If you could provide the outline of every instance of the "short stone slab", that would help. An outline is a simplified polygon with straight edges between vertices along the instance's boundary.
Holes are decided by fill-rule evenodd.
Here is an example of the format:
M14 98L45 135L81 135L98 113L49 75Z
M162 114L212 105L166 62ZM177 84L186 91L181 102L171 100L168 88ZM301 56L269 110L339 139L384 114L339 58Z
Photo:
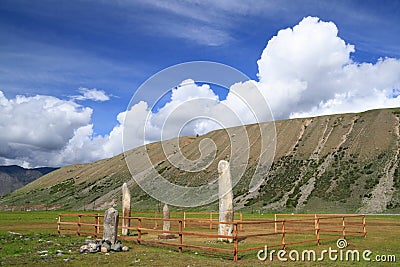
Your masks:
M107 240L110 241L111 245L115 243L117 238L118 226L118 222L119 218L118 211L111 207L107 210L105 212L104 219L103 236L103 240Z

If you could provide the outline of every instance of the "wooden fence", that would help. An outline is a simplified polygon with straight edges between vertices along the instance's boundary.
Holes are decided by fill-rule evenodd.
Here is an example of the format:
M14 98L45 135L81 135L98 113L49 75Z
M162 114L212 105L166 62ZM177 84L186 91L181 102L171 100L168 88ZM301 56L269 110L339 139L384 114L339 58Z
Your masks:
M298 244L311 242L320 245L321 241L334 240L338 238L346 238L350 236L358 236L367 237L365 215L351 215L347 214L337 215L317 215L310 216L305 214L302 218L299 214L282 220L238 221L224 223L202 218L171 218L167 220L155 217L126 217L120 219L129 219L131 227L124 227L130 230L131 235L118 237L122 239L133 240L139 244L148 243L176 247L180 253L185 248L202 250L212 252L227 253L233 255L233 260L237 262L239 253L262 250L267 243L269 248L278 247L285 249L289 246ZM103 224L103 216L96 214L59 214L58 223L58 233L67 232L72 232L80 235L85 234L97 237L102 234ZM210 231L210 222L212 230L212 225L227 224L233 225L233 236L219 235ZM171 227L170 231L164 231L153 226L164 221L170 221ZM232 239L233 243L218 243L214 241L218 238ZM162 234L175 236L175 239L159 239ZM119 233L123 227L119 225ZM245 230L241 230L244 225ZM241 242L246 239L245 243Z
M183 228L186 228L186 222L190 222L186 219L190 219L190 215L204 215L208 217L209 225L209 229L212 230L213 228L213 224L218 224L219 218L218 219L219 213L217 212L183 212L183 218L184 222L183 224ZM239 218L235 221L242 222L243 220L243 214L240 212L235 212L234 215L234 217ZM239 224L240 230L243 230L243 224ZM199 219L198 217L196 218L196 217L193 219Z
M305 218L313 218L314 222L315 235L318 237L320 230L322 224L330 224L332 220L341 219L341 229L324 229L325 232L337 233L341 233L343 238L350 236L356 236L362 234L366 239L366 222L365 215L349 214L274 214L275 224L275 232L279 231L279 227L277 221L287 219L294 221L293 218L297 218L299 220ZM362 218L361 222L354 222L353 218L357 218L358 217ZM363 227L361 231L354 229L359 226Z
M71 233L75 233L78 235L92 235L96 237L102 235L103 223L101 219L103 219L103 215L97 214L59 214L58 217L57 230L60 235L63 232ZM63 218L65 219L63 222Z

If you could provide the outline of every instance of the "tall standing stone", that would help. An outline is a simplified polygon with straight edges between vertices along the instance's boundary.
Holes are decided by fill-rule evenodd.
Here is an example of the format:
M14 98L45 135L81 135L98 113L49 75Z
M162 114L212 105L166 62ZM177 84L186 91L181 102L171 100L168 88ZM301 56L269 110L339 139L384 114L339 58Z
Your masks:
M219 222L233 222L234 217L233 204L233 199L232 184L230 170L229 162L225 161L226 160L221 160L218 165L218 169L219 177L218 181L219 185ZM233 236L233 224L218 224L218 235ZM218 238L219 241L225 241L232 242L232 239L224 238Z
M131 215L131 197L129 189L126 183L125 182L122 186L122 218L123 216L122 225L122 235L129 235L129 229L123 228L125 227L129 227L130 225L130 219L124 217L130 217Z
M111 242L111 244L115 244L117 237L119 216L118 211L111 207L105 212L104 221L103 240L107 240Z
M163 231L170 231L170 220L169 222L170 216L170 212L169 208L167 204L165 204L163 208L163 220L164 218L163 225Z

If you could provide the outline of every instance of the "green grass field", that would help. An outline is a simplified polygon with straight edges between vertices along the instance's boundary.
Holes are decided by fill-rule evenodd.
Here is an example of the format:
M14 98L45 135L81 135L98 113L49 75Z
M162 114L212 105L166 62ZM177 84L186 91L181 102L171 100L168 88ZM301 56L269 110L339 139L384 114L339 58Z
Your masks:
M361 251L369 250L373 253L369 257L372 262L358 261L330 261L327 254L323 262L311 262L305 261L293 262L289 259L287 254L293 250L301 251L306 250L315 250L318 257L323 250L337 249L335 240L323 241L320 247L312 243L306 243L288 246L286 257L288 261L284 262L278 261L276 253L272 261L261 261L257 259L257 251L248 252L239 254L239 260L236 264L232 259L232 255L228 254L207 252L194 249L184 249L183 253L179 253L177 248L145 244L140 245L133 241L122 241L131 249L127 252L112 253L108 255L99 253L91 254L80 254L79 248L88 237L71 234L63 234L59 236L57 232L57 219L58 211L46 211L41 212L0 212L0 266L85 266L102 265L125 266L272 266L331 266L397 266L400 259L400 216L367 216L367 238L357 237L348 238L349 246L345 249ZM268 243L267 239L251 238L239 242L239 249ZM193 237L184 237L184 243L203 245L207 242L215 243L215 240ZM244 220L272 219L274 215L265 215L243 214ZM259 232L264 230L244 226L242 233L247 234ZM288 235L286 240L291 241L301 240L303 235ZM378 254L393 262L381 262L373 261ZM217 247L232 248L233 244L216 244ZM149 239L154 238L150 233L143 237ZM197 226L189 226L187 230L193 230ZM208 232L206 227L198 230ZM57 255L58 250L62 251L61 255ZM393 255L398 262L394 262ZM216 232L215 228L211 231Z

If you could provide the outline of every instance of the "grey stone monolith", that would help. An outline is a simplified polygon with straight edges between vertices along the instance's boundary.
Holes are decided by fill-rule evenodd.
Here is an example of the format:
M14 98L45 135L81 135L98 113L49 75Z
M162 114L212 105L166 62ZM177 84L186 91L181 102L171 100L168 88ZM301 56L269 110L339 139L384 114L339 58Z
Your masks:
M115 244L117 237L119 216L118 211L111 207L105 212L104 219L103 240L107 240L111 242L111 244Z
M234 216L233 205L233 201L232 182L231 178L229 162L225 161L226 160L221 160L218 165L218 169L219 177L218 181L219 185L219 222L233 222ZM233 235L233 224L218 224L218 235L231 236ZM226 238L218 238L218 241L223 241L232 242L234 239Z
M170 216L170 212L169 208L167 204L165 204L163 208L163 219L167 219L163 221L163 231L170 231L170 220L169 222Z
M131 215L131 197L129 189L126 183L125 182L122 186L122 218L123 216L122 223L122 235L129 235L129 229L123 228L125 227L129 227L130 225L130 219L124 217L130 217Z
M163 231L166 231L158 236L158 239L174 239L177 237L173 234L168 233L168 231L170 231L171 226L171 222L169 221L170 217L170 212L169 207L166 203L163 208Z

